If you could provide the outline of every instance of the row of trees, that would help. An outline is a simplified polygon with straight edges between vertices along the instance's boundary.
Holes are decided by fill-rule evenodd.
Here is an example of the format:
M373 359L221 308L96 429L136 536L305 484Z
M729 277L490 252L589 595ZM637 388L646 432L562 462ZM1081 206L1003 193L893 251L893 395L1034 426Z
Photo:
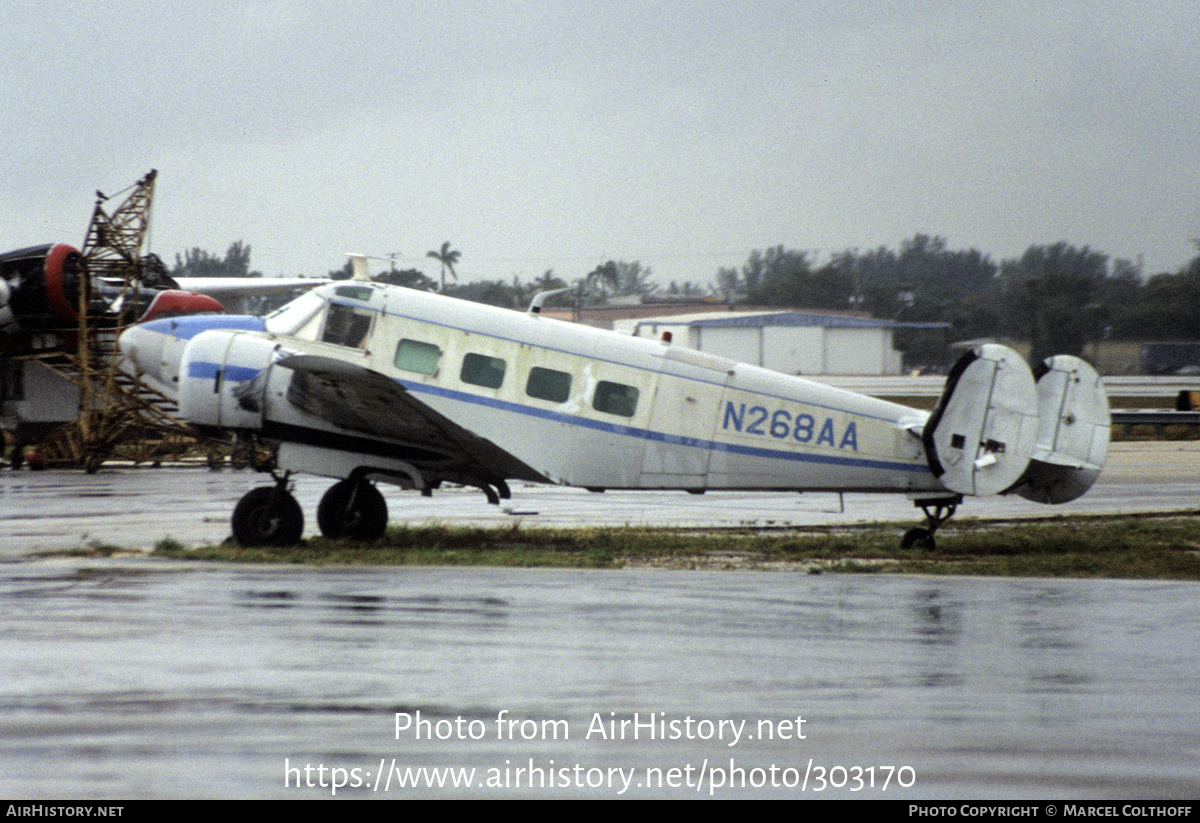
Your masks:
M911 364L944 364L949 356L945 343L988 336L1030 341L1034 361L1052 353L1082 354L1087 343L1101 339L1200 340L1200 254L1180 271L1145 278L1139 265L1065 242L1029 247L1019 258L997 262L978 250L952 250L943 237L918 234L895 249L845 250L820 261L815 253L778 247L752 251L743 267L719 269L714 284L662 287L641 262L606 261L570 284L550 269L537 278L458 283L457 266L462 256L448 241L426 255L440 264L440 282L415 269L390 269L376 276L377 280L512 308L524 308L537 292L571 288L561 304L598 305L623 297L714 296L728 303L791 308L857 310L891 320L948 324L948 329L911 329L897 334L896 342ZM196 248L177 256L173 276L255 276L249 265L250 247L239 242L232 244L222 258ZM328 275L336 280L351 277L350 263Z
M250 270L251 247L239 240L229 246L223 258L197 247L175 255L175 265L169 270L172 277L262 277L262 272Z
M1177 274L1161 274L1145 279L1139 265L1065 242L1031 246L1018 258L997 263L977 250L951 250L943 238L918 234L895 250L884 247L867 251L847 250L818 265L811 253L777 247L752 254L741 270L723 269L717 275L720 290L746 302L776 306L864 310L876 317L919 322L930 321L950 324L945 334L914 330L897 335L897 344L913 362L944 363L946 341L996 336L1030 341L1032 361L1054 353L1082 354L1086 344L1103 339L1200 340L1200 255Z
M525 283L515 274L510 281L489 280L446 285L446 275L457 282L456 267L462 255L447 240L439 249L430 251L426 254L440 263L440 284L416 268L398 269L393 264L389 270L373 276L376 281L431 291L438 291L460 298L510 308L525 308L538 292L570 289L573 294L560 300L564 305L578 303L583 306L601 305L620 297L650 297L660 292L660 285L652 280L652 270L639 262L607 261L570 284L548 269L541 275ZM348 261L342 268L329 271L328 276L333 279L349 279L352 275L352 264ZM704 295L704 291L688 285L684 291L673 284L667 293Z

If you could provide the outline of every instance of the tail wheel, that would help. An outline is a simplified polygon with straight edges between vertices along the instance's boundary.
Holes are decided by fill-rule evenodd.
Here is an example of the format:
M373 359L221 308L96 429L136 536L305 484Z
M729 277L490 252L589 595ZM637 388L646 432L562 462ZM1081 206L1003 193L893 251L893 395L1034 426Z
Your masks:
M915 500L914 504L923 510L926 520L926 526L909 529L901 538L901 548L933 551L936 547L934 535L940 526L952 517L962 500L962 495L954 495L953 497Z
M232 517L232 526L234 537L241 545L254 547L295 545L300 542L304 525L302 509L293 496L285 490L273 487L261 487L252 490L241 499L235 508Z
M347 538L366 541L379 539L385 533L388 521L388 513L386 501L375 486L364 480L344 480L337 483L328 490L320 502L317 515L318 524L323 535L330 538Z
M920 527L909 529L903 536L900 544L902 549L910 549L927 550L931 551L935 549L935 541L932 530Z

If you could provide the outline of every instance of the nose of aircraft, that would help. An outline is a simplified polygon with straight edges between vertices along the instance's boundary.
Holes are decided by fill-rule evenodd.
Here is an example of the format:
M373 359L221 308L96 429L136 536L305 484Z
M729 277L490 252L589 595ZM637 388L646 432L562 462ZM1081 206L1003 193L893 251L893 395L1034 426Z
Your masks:
M173 396L178 392L181 366L187 345L196 336L206 331L217 330L244 331L264 331L265 325L262 318L246 315L207 314L154 320L132 326L119 335L118 346L134 369L158 388Z
M165 387L177 386L178 378L179 358L182 352L180 347L171 347L179 349L173 358L164 357L169 343L176 339L172 333L171 320L158 320L132 326L123 332L118 339L118 347L132 365L138 374L149 378Z

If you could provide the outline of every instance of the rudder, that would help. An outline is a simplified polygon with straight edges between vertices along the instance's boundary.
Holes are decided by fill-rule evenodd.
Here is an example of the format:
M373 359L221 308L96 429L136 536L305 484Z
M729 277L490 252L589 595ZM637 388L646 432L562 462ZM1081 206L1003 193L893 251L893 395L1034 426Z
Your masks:
M928 463L933 474L951 491L968 495L998 494L1007 490L1021 479L1029 465L1038 435L1038 395L1033 376L1022 357L1010 348L996 344L986 344L964 354L951 369L942 397L926 425L922 435Z
M1089 363L1071 355L1059 355L1047 359L1037 367L1038 433L1028 469L1010 491L1035 502L1058 505L1076 499L1088 490L1100 474L1108 449L1111 425L1107 396L1097 372Z

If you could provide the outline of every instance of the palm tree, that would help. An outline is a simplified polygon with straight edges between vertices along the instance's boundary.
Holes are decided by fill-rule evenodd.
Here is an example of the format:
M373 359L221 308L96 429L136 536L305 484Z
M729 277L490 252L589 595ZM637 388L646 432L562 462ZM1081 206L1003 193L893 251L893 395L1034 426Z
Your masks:
M565 287L566 283L555 275L552 269L547 269L542 276L535 278L532 284L534 291L549 291L559 289Z
M586 275L584 279L585 287L594 288L600 297L600 302L604 302L610 292L616 293L619 285L620 276L616 262L610 260L598 266Z
M441 264L441 292L445 292L445 276L448 269L452 277L457 281L457 276L454 267L459 260L461 255L459 251L450 249L450 242L447 241L442 244L440 251L434 250L427 252L427 256L438 260Z

